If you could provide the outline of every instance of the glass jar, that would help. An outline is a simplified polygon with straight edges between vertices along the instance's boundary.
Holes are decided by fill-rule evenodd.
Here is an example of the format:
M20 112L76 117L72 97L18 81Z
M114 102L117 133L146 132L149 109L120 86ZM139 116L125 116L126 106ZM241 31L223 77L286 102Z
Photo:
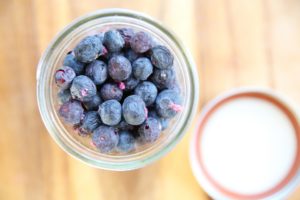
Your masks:
M160 158L173 148L182 137L191 123L197 110L199 91L196 67L189 53L172 33L160 24L149 17L142 14L127 10L119 9L109 9L107 10L101 10L88 14L77 19L60 31L47 48L40 60L37 71L37 94L39 110L44 123L49 133L59 146L72 156L94 167L111 170L121 171L134 169L142 167ZM166 129L155 143L143 146L134 152L129 154L103 154L90 147L86 139L81 140L72 128L65 125L60 119L57 113L58 107L57 92L57 88L54 82L53 77L56 69L62 65L62 62L67 52L71 51L78 42L86 36L113 28L119 27L128 27L132 28L136 31L144 31L150 34L160 44L167 46L174 55L174 66L180 86L183 99L183 111L174 118Z

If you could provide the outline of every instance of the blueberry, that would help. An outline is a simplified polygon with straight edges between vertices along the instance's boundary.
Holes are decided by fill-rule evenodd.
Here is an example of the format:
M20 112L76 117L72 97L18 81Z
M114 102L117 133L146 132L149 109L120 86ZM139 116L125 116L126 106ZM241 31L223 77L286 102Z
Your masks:
M126 91L130 91L134 89L139 83L140 81L136 79L132 76L130 77L126 80L124 81L125 87L124 91L125 90Z
M91 100L83 103L85 108L86 108L86 110L90 111L94 110L98 110L99 106L102 102L102 100L100 96L101 95L97 93L97 94L92 97L91 96Z
M116 81L119 82L127 79L131 75L132 69L131 64L128 59L123 56L114 56L109 60L108 67L108 72L111 78Z
M111 151L117 146L119 139L119 135L115 132L113 127L105 126L106 125L102 125L93 131L92 140L92 142L101 153L107 153Z
M73 79L74 79L76 75L73 69L67 66L62 66L62 67L58 69L55 73L55 81L58 87L65 89L69 88L71 84Z
M75 55L76 59L84 63L92 62L94 60L99 56L104 49L100 38L96 36L87 36L78 43L74 50Z
M107 48L109 52L116 52L121 51L125 44L125 42L123 38L119 32L115 30L109 30L111 31L107 31L104 35L103 43Z
M60 103L64 103L71 100L72 99L71 94L69 89L64 89L60 90L57 94L58 99Z
M133 29L129 28L119 28L121 29L117 29L117 30L120 34L125 42L125 47L130 47L130 41L133 36L134 36L134 32Z
M148 114L148 117L150 117L158 119L160 121L162 128L162 130L164 130L168 127L169 123L169 119L163 118L160 117L155 110L150 110Z
M163 69L167 69L172 67L174 58L170 51L164 46L159 45L154 47L151 50L151 60L152 64L158 68Z
M139 96L135 95L131 95L131 96L126 97L123 103L122 108L123 112L123 116L125 120L128 124L134 125L138 125L142 124L145 120L147 116L147 109L144 102Z
M152 38L146 33L141 31L141 32L136 33L132 38L130 42L130 45L133 50L138 53L143 53L147 51L151 48L152 44Z
M105 57L108 62L112 57L117 56L124 56L124 53L122 52L108 52L104 57L104 59Z
M100 84L104 83L107 78L107 66L104 62L99 60L96 60L94 61L88 65L87 66L85 72L86 76L87 76L92 80L93 80L96 85L100 85Z
M95 35L95 36L99 38L101 42L102 43L103 43L104 37L105 32L101 32Z
M101 119L104 124L112 126L116 125L121 121L122 111L121 104L116 100L108 100L101 104L98 111L100 115Z
M173 69L155 69L151 77L152 82L156 85L158 89L164 89L172 87L173 83L174 84L176 77L175 78L175 73Z
M86 76L82 75L75 77L73 81L70 89L73 100L74 99L81 100L79 101L86 102L92 100L93 96L96 95L97 89L96 91L96 87L94 83L91 79Z
M114 99L118 101L120 101L121 100L123 95L123 91L116 85L118 84L107 83L105 84L101 87L100 93L103 100L109 100Z
M84 110L79 101L75 101L76 100L72 101L68 101L62 104L60 108L59 107L59 112L58 112L61 117L62 117L65 122L74 125L79 124L84 115Z
M77 60L76 59L73 53L71 52L69 52L66 56L63 62L64 67L65 66L68 66L72 68L75 71L76 75L80 75L83 72L85 64Z
M115 126L115 128L119 131L134 131L135 127L134 126L129 124L124 120L123 119L120 123Z
M163 91L159 93L156 99L156 110L159 115L160 116L164 118L171 118L175 116L176 114L182 110L181 101L180 95L175 91L174 90L166 89L168 90L163 90Z
M150 117L139 127L138 132L140 136L140 140L144 143L150 143L156 141L160 135L161 131L161 125L159 121L155 118Z
M140 96L143 100L145 102L146 106L148 106L154 103L158 92L156 86L152 83L148 81L144 81L137 86L134 91L134 94Z
M145 57L141 57L134 61L132 65L133 75L134 75L136 79L141 80L145 80L151 75L153 71L153 67L149 59Z
M90 133L102 124L101 123L100 117L97 111L91 111L86 113L85 113L84 117L79 128L79 133L85 135Z
M127 153L134 150L135 146L135 139L131 133L127 131L122 131L120 132L119 133L119 141L117 147L118 151Z
M131 49L126 49L128 50L125 50L124 54L127 59L131 62L135 61L135 60L141 55L137 53Z

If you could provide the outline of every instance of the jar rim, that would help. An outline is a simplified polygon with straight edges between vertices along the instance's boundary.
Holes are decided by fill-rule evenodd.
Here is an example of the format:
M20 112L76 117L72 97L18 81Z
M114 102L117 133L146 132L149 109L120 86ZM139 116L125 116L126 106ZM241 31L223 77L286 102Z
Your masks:
M199 83L197 73L195 66L196 66L189 52L174 35L174 34L167 29L160 23L156 21L152 18L144 14L125 9L112 8L114 9L109 9L99 10L89 13L78 18L73 21L58 33L54 38L43 54L39 62L37 72L37 98L39 110L43 121L49 133L55 141L65 152L91 166L99 168L120 171L134 169L142 167L160 158L172 149L182 137L189 126L192 122L193 118L196 114L199 96ZM44 87L46 83L41 79L45 74L45 65L49 60L51 56L51 53L62 40L77 27L95 19L107 17L111 17L116 16L138 19L154 26L164 33L176 46L179 50L184 60L189 75L191 90L190 94L191 102L189 106L189 113L185 119L184 126L180 127L178 133L169 143L164 146L164 148L151 154L147 157L137 160L121 163L113 163L100 160L96 160L75 150L67 145L65 143L57 134L57 129L51 120L51 115L47 110L47 103L44 96Z

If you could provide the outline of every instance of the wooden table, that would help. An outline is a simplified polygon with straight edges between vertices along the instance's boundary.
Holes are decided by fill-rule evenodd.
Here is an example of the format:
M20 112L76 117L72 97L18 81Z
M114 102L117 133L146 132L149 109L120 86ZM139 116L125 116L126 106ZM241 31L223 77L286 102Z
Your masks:
M29 200L50 199L57 200L61 199L84 200L88 199L131 200L177 199L200 200L210 199L195 181L190 168L188 158L188 149L191 129L177 147L163 159L145 168L128 172L112 172L94 169L70 157L59 148L49 136L40 118L36 100L36 67L40 56L54 35L73 19L92 10L113 7L129 8L149 14L161 21L174 31L190 50L197 64L201 83L201 106L224 90L239 86L260 86L272 88L281 92L300 104L300 0L211 0L207 1L201 0L167 1L151 0L124 1L94 0L0 0L0 125L0 199L24 199ZM290 200L300 199L300 188L290 196Z

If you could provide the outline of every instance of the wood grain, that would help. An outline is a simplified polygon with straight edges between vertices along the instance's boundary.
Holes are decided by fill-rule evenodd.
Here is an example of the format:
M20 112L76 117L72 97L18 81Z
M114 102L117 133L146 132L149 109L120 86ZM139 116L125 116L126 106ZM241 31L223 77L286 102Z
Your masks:
M296 102L300 104L300 2L296 0L241 0L187 0L183 1L177 0L137 0L113 1L101 0L0 0L0 98L0 122L1 126L0 137L0 199L34 200L47 199L51 200L70 199L74 200L89 199L131 200L176 199L203 200L210 199L196 182L189 167L188 154L189 141L193 126L188 132L186 136L172 152L159 161L145 168L128 172L110 172L91 168L65 154L52 140L45 129L38 112L35 93L36 81L35 76L37 63L41 54L55 34L74 18L93 10L112 7L122 7L144 12L161 21L174 31L191 51L197 65L201 83L201 106L223 91L240 86L261 86L275 89L287 95ZM290 196L290 200L300 199L300 188Z

